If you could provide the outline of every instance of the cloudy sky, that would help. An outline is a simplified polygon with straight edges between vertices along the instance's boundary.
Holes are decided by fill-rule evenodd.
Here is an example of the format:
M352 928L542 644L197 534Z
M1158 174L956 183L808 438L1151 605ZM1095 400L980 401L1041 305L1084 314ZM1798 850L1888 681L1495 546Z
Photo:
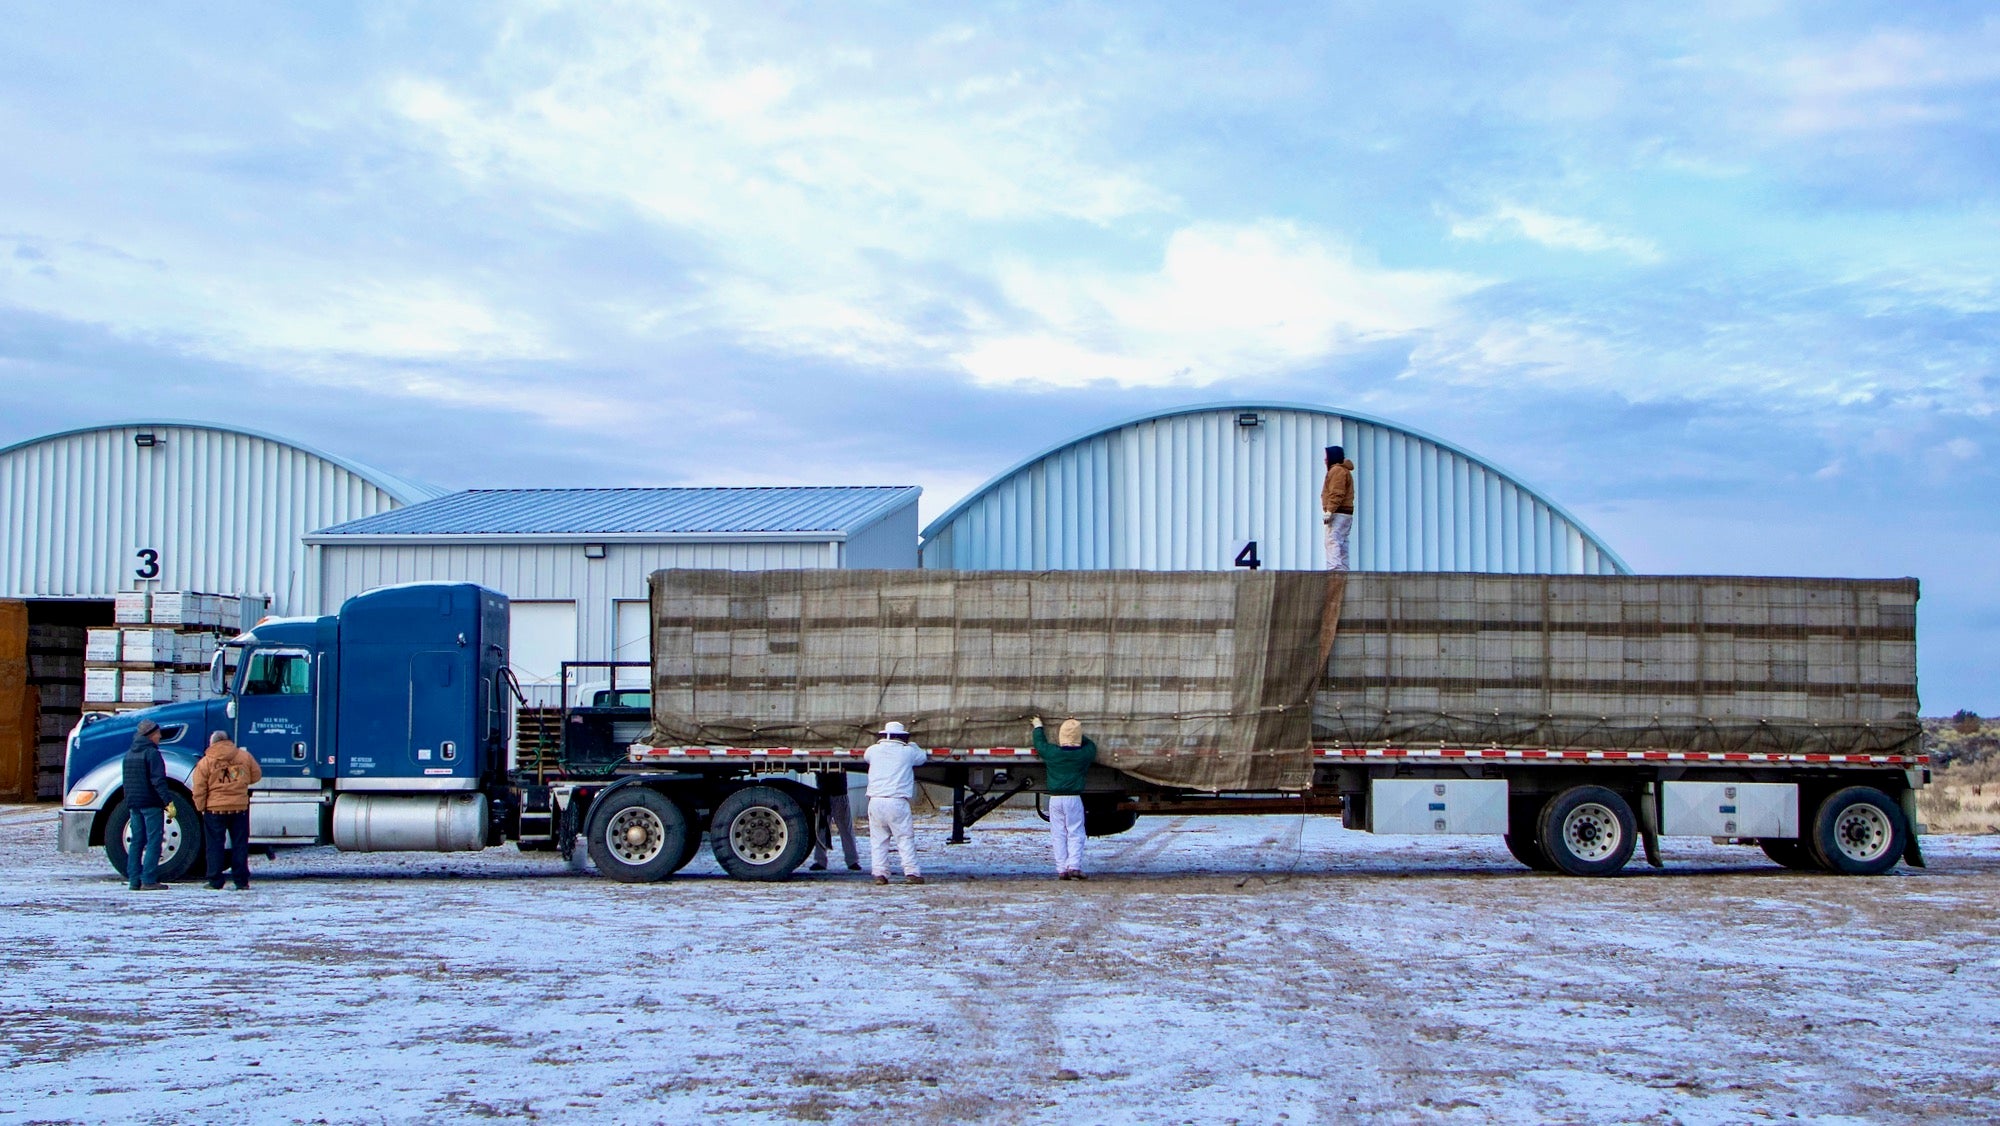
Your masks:
M1380 414L1461 442L1560 499L1642 571L1920 576L1925 710L2000 712L2000 433L2000 14L1986 4L1731 3L1671 5L1461 4L464 4L33 6L12 11L0 55L0 443L63 427L144 416L211 419L267 429L442 485L915 482L932 515L1027 452L1105 422L1168 405L1251 398L1301 401Z

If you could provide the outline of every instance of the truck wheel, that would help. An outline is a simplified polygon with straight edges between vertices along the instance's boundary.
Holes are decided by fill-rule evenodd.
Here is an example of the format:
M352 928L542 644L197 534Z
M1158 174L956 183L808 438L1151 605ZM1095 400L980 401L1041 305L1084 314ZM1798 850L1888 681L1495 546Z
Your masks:
M787 879L809 854L812 839L810 820L800 802L785 790L771 786L749 786L729 794L715 809L709 834L711 848L720 865L731 877L747 880L770 881Z
M665 878L675 870L689 834L688 820L679 806L664 795L643 786L628 786L603 799L593 812L587 837L589 857L600 873L619 882L652 882Z
M1610 875L1622 869L1631 858L1637 839L1637 822L1629 803L1616 793L1599 785L1575 786L1556 795L1544 806L1538 826L1537 838L1553 869L1576 877Z
M1507 849L1514 858L1532 870L1550 873L1556 870L1538 841L1537 835L1540 810L1533 801L1514 800L1510 805L1508 832L1503 837Z
M677 873L691 863L700 850L705 834L699 831L697 827L690 823L684 838L684 842L678 859L672 867L671 872Z
M1824 871L1825 869L1812 854L1806 841L1793 838L1759 838L1758 843L1768 858L1786 869L1801 871Z
M1806 839L1812 854L1827 871L1839 874L1874 875L1885 872L1895 865L1905 849L1907 828L1899 806L1887 795L1873 787L1855 786L1838 791L1824 801L1813 818L1811 835Z
M200 819L188 797L175 791L170 797L157 871L159 882L166 883L182 880L200 864L203 845ZM104 847L107 859L120 876L129 879L128 869L130 829L129 810L122 798L112 808L107 821Z

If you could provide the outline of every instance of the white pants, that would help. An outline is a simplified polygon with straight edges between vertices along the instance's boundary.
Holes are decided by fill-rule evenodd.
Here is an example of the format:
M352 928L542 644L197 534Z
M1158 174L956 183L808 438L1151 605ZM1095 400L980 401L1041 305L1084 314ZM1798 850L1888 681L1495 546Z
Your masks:
M1334 514L1325 526L1325 548L1327 569L1335 571L1349 571L1348 541L1354 518L1353 514Z
M1048 800L1052 855L1056 872L1081 871L1086 836L1084 810L1082 798L1076 795L1050 796Z
M892 840L901 860L905 877L921 875L916 856L913 826L909 800L904 798L869 797L868 816L870 828L870 850L873 875L885 877L889 874L889 849Z

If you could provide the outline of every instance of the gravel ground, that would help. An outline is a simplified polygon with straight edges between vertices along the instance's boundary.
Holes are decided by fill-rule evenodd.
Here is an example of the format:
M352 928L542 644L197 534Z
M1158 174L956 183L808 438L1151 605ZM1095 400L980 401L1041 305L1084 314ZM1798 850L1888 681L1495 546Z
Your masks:
M1045 877L1043 826L1028 813L989 817L967 847L945 847L942 821L919 823L930 885L879 888L844 870L771 886L728 882L706 855L668 884L624 886L509 847L469 856L344 855L317 848L255 863L251 892L128 893L100 857L59 856L48 807L0 807L0 1008L0 1122L630 1122L737 1121L1092 1122L2000 1120L2000 837L1928 837L1931 868L1868 880L1786 873L1748 849L1671 841L1668 869L1591 882L1525 873L1495 840L1371 838L1324 818L1165 819L1091 845L1091 881L1061 884Z

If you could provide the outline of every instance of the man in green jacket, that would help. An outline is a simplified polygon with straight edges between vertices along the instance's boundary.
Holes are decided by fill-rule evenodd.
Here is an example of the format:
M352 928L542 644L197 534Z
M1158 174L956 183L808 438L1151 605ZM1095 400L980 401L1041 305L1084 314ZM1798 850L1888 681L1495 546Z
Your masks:
M1035 750L1046 766L1045 790L1048 796L1052 852L1058 879L1085 879L1082 862L1086 832L1082 796L1089 767L1096 759L1096 744L1082 735L1080 722L1073 718L1063 721L1054 744L1046 738L1041 718L1033 717L1032 739Z

